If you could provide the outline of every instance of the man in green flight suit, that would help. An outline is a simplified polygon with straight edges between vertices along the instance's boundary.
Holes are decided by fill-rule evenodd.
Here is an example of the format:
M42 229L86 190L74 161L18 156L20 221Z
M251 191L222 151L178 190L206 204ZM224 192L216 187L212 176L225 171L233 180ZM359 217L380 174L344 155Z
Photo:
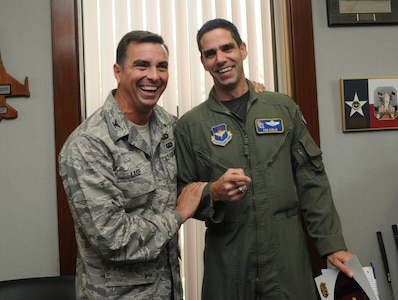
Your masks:
M206 240L204 256L204 275L202 293L202 300L252 300L256 299L271 300L306 300L317 299L305 237L298 212L301 207L310 235L314 241L320 254L351 278L353 272L343 264L353 255L347 251L339 217L334 206L330 186L322 162L321 151L310 136L297 105L288 96L273 92L256 93L244 74L243 61L247 56L247 49L234 24L222 19L215 19L204 24L197 34L197 41L203 66L213 77L214 85L207 100L187 113L178 121L175 131L179 189L192 182L201 181L209 182L202 192L201 203L194 217L206 222Z

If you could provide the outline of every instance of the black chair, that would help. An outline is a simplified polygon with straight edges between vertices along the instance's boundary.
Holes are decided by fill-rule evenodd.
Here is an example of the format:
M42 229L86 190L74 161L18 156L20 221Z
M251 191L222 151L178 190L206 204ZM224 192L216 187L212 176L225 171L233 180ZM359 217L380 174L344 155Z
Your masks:
M57 276L55 277L46 277L9 280L0 282L0 300L76 300L75 289L75 276Z

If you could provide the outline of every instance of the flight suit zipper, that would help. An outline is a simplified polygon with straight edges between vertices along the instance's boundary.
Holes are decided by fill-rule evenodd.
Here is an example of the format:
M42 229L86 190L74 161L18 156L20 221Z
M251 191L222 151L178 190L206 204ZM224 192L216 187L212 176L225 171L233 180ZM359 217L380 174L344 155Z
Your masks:
M199 156L208 162L212 165L218 168L224 172L228 170L226 169L229 169L229 167L227 167L221 164L216 160L209 157L202 153L202 152L199 151L197 152L198 156Z

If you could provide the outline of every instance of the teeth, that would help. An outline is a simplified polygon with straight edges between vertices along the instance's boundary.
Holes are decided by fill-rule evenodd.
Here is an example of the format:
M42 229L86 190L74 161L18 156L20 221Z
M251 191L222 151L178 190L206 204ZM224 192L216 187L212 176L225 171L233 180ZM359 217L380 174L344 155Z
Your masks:
M141 86L142 91L143 90L150 91L156 91L158 88L155 86Z
M232 67L229 67L222 69L217 72L221 73L224 73L229 71L233 68Z

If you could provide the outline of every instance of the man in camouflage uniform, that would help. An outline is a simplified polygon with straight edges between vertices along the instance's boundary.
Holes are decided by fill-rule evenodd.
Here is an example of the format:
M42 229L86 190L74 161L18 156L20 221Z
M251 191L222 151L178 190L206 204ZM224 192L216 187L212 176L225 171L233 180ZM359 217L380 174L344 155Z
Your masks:
M182 299L182 290L179 266L178 231L182 223L192 216L198 205L203 185L199 183L192 184L181 194L177 202L175 149L173 128L177 119L156 104L168 82L168 50L161 36L143 31L133 31L125 35L119 43L114 71L119 86L109 94L104 105L78 127L66 141L59 156L59 167L75 225L75 230L78 248L76 274L77 299L160 299L175 300Z

